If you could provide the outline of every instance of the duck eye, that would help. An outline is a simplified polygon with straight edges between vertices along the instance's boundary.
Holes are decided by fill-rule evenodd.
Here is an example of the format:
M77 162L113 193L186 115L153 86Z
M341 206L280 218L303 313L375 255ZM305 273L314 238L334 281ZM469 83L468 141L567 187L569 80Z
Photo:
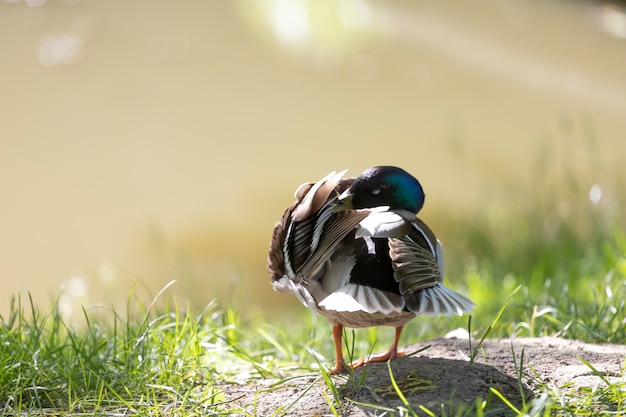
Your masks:
M371 190L371 194L376 195L380 194L381 190L380 188L374 188Z

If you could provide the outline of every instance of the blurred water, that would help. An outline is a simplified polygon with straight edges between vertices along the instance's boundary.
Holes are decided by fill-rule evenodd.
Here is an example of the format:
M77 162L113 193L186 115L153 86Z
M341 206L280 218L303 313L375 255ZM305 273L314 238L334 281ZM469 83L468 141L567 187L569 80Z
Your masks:
M123 302L136 279L153 294L173 278L178 296L200 306L217 296L255 309L292 305L293 299L272 293L265 269L265 253L271 228L301 182L318 179L331 170L348 168L353 175L374 164L396 164L419 176L429 196L422 216L443 230L443 242L454 237L441 216L481 206L498 197L487 191L503 183L523 187L532 175L533 160L546 149L546 140L558 143L547 164L572 164L590 187L624 161L626 116L626 20L619 6L536 0L388 2L297 0L218 2L10 0L0 4L0 261L0 313L6 311L10 295L28 289L39 302L62 293L62 306L69 315L78 304Z

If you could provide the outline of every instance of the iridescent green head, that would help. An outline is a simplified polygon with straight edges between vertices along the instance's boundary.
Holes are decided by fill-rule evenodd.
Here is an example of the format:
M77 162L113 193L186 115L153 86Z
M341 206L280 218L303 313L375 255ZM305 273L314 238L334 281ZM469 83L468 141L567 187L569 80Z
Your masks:
M392 166L377 166L364 171L354 182L349 189L349 193L352 198L352 206L356 209L377 207L378 206L389 206L391 210L398 209L403 209L417 214L423 206L425 197L422 187L418 180L406 171L400 168Z

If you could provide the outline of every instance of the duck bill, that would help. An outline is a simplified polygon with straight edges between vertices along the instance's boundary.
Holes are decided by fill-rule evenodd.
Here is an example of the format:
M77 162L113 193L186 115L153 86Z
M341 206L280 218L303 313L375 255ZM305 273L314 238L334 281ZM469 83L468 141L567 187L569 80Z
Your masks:
M352 202L353 196L353 195L350 191L350 189L348 189L338 196L338 198L339 204L341 208L346 210L350 210L354 209Z

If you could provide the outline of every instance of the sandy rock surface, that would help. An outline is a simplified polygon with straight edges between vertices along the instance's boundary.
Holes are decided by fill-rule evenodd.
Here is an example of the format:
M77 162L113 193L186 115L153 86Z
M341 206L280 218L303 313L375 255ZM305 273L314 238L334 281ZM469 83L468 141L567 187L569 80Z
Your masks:
M538 393L540 385L558 386L571 383L570 390L604 383L581 359L585 360L609 379L620 378L620 364L623 368L626 355L626 345L588 344L573 340L546 337L540 338L497 339L486 340L473 366L468 363L469 348L467 340L449 339L438 339L404 348L409 355L391 362L392 373L399 387L414 409L419 412L421 404L439 416L443 406L448 413L462 404L472 404L478 396L485 400L491 399L489 407L493 415L510 415L510 409L490 393L490 387L494 387L516 406L522 404L522 396L529 400ZM316 416L333 415L329 402L333 397L323 380L316 375L295 379L291 382L273 386L262 381L252 385L224 387L226 395L250 415L269 416L281 407L289 407L284 416ZM341 416L356 416L394 415L391 410L403 405L392 385L387 364L381 363L359 369L353 374L333 377L339 390L340 404L333 403ZM519 367L523 349L521 380Z

